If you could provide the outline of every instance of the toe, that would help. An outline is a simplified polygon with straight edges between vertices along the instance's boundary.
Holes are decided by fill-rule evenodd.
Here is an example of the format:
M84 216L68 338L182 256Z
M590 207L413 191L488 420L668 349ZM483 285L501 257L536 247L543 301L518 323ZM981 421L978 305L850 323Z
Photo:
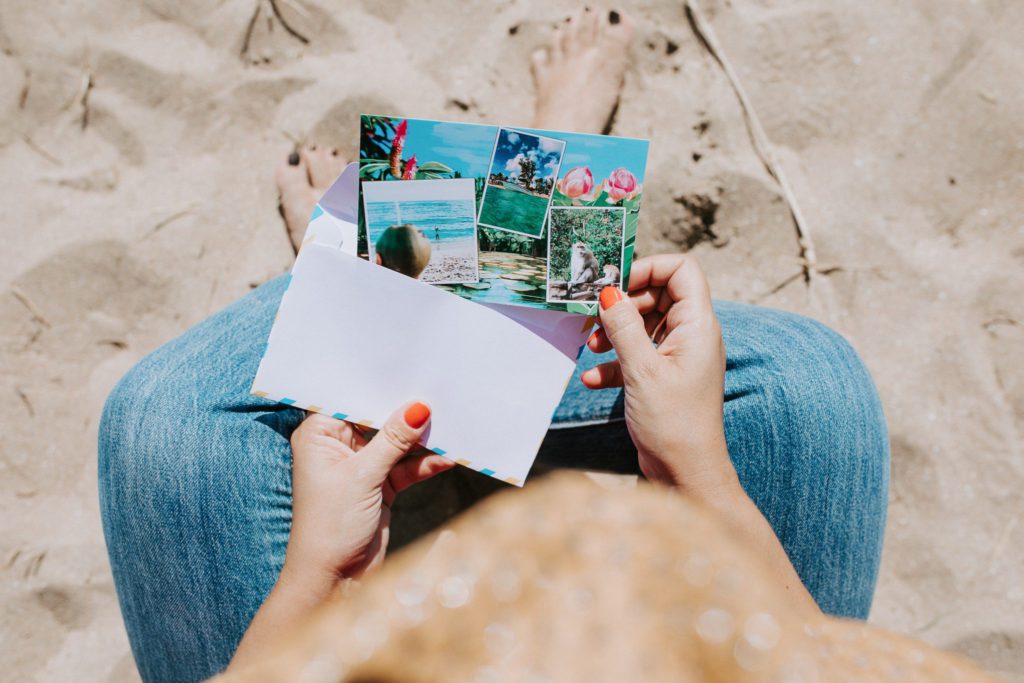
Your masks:
M342 154L338 149L331 149L330 152L332 181L337 178L348 164L348 156Z
M613 9L604 14L600 22L600 29L603 34L608 36L623 43L628 43L632 38L634 30L634 24L631 17L626 13Z
M585 7L583 12L578 15L579 19L579 25L577 33L577 39L582 46L589 46L595 41L598 30L598 17L600 13L592 10L588 7Z
M275 178L279 192L283 197L296 189L309 188L308 171L305 162L301 155L293 152L281 162L276 171Z
M566 54L570 54L578 48L579 42L579 35L581 24L581 17L582 11L578 11L567 20L562 31L562 46L563 50Z
M308 169L308 175L310 183L317 190L324 190L332 184L336 178L339 170L336 157L332 155L332 149L312 146L299 151Z
M531 55L531 65L533 72L535 78L541 78L549 62L549 50L546 48L542 48L534 51Z
M560 58L563 54L564 38L566 32L559 26L555 26L552 32L551 40L548 49L548 54L549 62L553 62Z

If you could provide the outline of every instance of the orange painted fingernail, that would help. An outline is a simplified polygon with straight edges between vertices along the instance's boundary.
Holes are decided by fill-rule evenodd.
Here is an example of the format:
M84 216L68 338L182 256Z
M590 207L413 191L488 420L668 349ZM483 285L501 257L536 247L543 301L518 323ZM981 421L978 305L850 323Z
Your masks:
M617 303L622 300L622 295L618 288L614 286L607 286L600 292L600 304L602 309L608 309Z
M590 336L587 341L587 345L590 345L597 338L599 331L600 330L595 330Z
M599 378L596 370L590 369L581 374L581 382L586 386L593 386L591 385L596 384Z
M428 406L420 402L415 402L407 408L404 414L404 419L410 427L417 429L424 425L430 417L431 412Z

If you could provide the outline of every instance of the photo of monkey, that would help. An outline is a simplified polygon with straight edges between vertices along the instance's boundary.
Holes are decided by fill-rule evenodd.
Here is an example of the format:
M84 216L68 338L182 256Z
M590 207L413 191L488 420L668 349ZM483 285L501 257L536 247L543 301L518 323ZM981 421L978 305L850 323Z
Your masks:
M550 211L548 238L547 302L551 303L564 302L597 302L600 290L609 285L621 285L621 275L623 264L625 209L617 207L552 207Z

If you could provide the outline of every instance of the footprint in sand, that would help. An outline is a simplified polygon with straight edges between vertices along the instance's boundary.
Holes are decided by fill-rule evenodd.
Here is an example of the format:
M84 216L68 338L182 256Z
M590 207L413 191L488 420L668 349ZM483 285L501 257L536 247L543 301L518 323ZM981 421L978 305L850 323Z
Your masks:
M358 144L360 132L360 115L399 111L399 107L388 101L375 95L368 94L352 96L339 101L328 109L311 128L306 136L309 142L339 149L351 159L356 159L358 150L353 147Z
M167 294L167 286L148 269L131 257L125 244L114 240L69 245L18 277L0 300L0 327L6 347L23 349L30 347L51 361L66 362L78 369L81 381L95 362L125 346L128 336L147 313L161 309Z

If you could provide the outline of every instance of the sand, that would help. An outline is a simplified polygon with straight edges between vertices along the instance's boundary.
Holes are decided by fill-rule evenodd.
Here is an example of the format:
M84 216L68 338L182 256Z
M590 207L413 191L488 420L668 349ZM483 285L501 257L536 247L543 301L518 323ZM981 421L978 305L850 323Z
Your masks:
M431 250L431 259L419 278L425 282L442 283L479 282L479 273L477 253L477 246L473 237L462 239L443 239L437 242L433 239L432 231L427 229L425 233L430 238Z
M526 125L532 105L526 57L571 3L365 0L329 10L322 0L279 0L278 5L310 42L304 44L261 16L244 39L256 2L24 3L0 2L0 184L3 200L0 309L0 449L1 640L7 680L132 680L136 678L112 587L96 503L95 440L99 410L114 381L144 354L288 267L292 256L277 213L272 168L297 139L354 149L360 111ZM753 153L734 94L719 68L695 39L679 2L623 2L638 20L638 36L614 133L652 139L638 251L694 248L706 265L716 295L815 315L848 335L874 372L889 416L893 447L892 507L873 622L966 654L1015 680L1024 680L1024 465L1020 437L1024 424L1024 204L1024 4L1007 0L834 3L827 0L705 0L710 22L740 75L806 216L819 266L809 287L802 279L797 236L777 186Z

